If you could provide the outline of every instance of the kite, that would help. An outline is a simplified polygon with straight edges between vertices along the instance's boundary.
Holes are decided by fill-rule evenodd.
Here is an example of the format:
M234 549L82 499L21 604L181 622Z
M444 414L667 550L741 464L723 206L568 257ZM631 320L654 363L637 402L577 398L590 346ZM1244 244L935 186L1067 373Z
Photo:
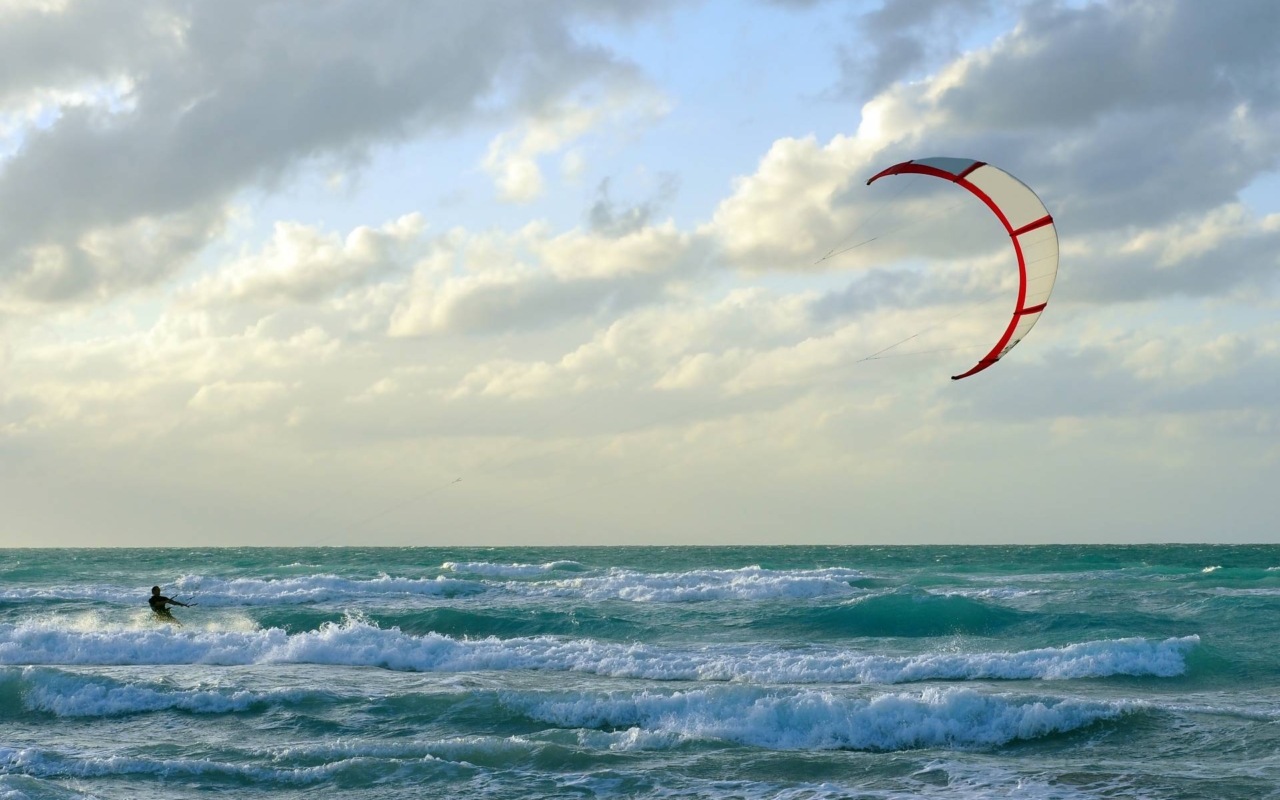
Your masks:
M1030 188L1008 173L984 162L969 159L941 157L907 161L887 168L868 180L867 186L885 176L909 174L934 176L950 181L964 188L984 202L997 216L1010 237L1017 260L1019 275L1019 287L1013 317L995 346L972 369L951 378L957 381L983 371L996 363L1024 338L1035 325L1047 305L1057 274L1059 249L1056 229L1052 217L1039 198Z

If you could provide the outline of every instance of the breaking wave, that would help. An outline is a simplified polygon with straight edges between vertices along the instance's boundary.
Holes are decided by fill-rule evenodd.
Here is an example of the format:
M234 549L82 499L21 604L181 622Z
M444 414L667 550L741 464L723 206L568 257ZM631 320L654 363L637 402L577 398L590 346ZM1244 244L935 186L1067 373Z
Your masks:
M217 714L258 710L286 703L293 703L318 696L318 692L295 689L282 689L263 692L233 689L184 689L124 682L105 676L85 675L38 667L29 667L9 674L0 673L0 709L11 706L61 717L104 717L170 710Z
M174 581L168 594L187 599L194 598L201 606L290 605L355 599L372 596L412 596L445 598L485 592L486 584L441 576L417 579L384 575L371 579L354 579L328 574L277 579L223 579L197 575L185 575ZM149 595L148 589L106 586L85 586L81 587L15 588L0 591L0 600L90 600L138 605Z
M538 564L507 564L484 562L457 562L447 561L442 564L442 569L457 573L494 577L525 577L544 574L557 571L580 571L584 568L579 562L568 560L561 560Z
M759 690L710 688L671 693L623 692L573 695L559 699L530 701L516 696L507 702L512 709L541 722L567 728L624 729L629 740L620 745L643 749L667 747L688 739L711 739L776 750L825 750L838 749L888 751L923 748L959 748L992 747L1076 730L1138 710L1136 705L1119 702L1097 702L1069 699L1022 699L989 695L965 688L927 689L919 693L885 694L866 700L818 690L761 694Z
M801 599L832 595L851 595L856 591L850 582L864 577L861 571L843 568L774 570L752 566L739 569L711 569L680 572L648 573L614 567L604 574L530 583L519 586L519 591L527 594L547 596L578 596L593 600L615 599L636 602L655 602L676 603L734 599L740 600Z
M290 634L280 628L252 631L176 631L169 629L66 630L44 623L0 624L0 665L119 665L186 664L237 665L284 663L380 667L395 671L452 672L518 670L559 671L641 679L786 683L898 683L929 680L1058 680L1107 677L1116 675L1170 677L1185 673L1188 654L1200 641L1194 636L1155 641L1138 638L1099 641L1007 653L929 653L906 656L879 655L832 647L782 648L765 645L717 645L679 648L550 637L458 639L434 633L418 636L352 619L342 624L329 623L316 630Z

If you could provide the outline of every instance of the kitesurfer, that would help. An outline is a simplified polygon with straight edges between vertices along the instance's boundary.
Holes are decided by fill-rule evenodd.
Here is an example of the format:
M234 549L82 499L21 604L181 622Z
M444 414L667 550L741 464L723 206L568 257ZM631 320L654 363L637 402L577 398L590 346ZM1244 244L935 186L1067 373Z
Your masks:
M174 623L180 625L181 624L171 613L166 605L171 605L183 607L189 607L188 604L160 595L161 590L159 586L153 586L151 592L151 596L148 600L149 605L156 617L163 621Z

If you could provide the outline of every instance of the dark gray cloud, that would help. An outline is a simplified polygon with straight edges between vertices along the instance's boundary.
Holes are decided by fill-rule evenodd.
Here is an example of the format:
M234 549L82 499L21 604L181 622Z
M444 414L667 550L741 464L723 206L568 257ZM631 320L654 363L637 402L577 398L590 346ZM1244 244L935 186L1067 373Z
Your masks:
M91 4L64 14L21 13L9 21L17 32L34 31L36 42L58 42L43 58L34 57L0 90L12 95L23 88L99 75L132 80L131 109L112 115L93 108L68 109L50 128L28 132L19 152L0 167L0 269L0 274L47 301L78 298L116 285L103 279L96 249L83 243L85 233L148 221L158 225L178 214L202 233L177 239L157 262L172 267L203 244L221 221L221 204L248 185L275 185L308 158L359 154L372 143L462 124L492 110L533 110L587 81L627 72L607 51L575 38L574 20L622 21L645 12L658 2L566 0L551 3L327 1L190 0L162 7L182 24L157 25L157 8L143 4ZM79 49L76 42L103 36L112 42ZM138 283L153 280L152 270L142 269Z
M954 56L959 48L959 34L971 23L988 15L991 9L991 0L885 0L881 6L858 17L864 41L862 45L842 48L840 54L844 76L841 87L845 93L875 93L923 66L930 60Z
M1077 6L1043 2L1029 6L1012 38L988 58L972 64L963 82L943 93L942 104L956 120L984 128L1085 127L1109 113L1182 105L1203 111L1230 108L1241 102L1254 103L1259 111L1273 110L1280 96L1276 81L1280 74L1280 6L1271 0L1237 0L1224 4L1182 0L1114 0L1110 2Z
M139 0L125 4L94 0L81 0L55 12L36 9L0 8L0 104L24 98L42 90L75 88L81 84L98 82L131 73L138 63L161 58L166 50L175 50L179 47L178 32L163 3Z
M596 233L616 238L641 230L649 225L657 213L670 202L678 190L679 184L678 176L670 173L660 175L658 188L650 199L628 206L620 206L612 199L609 178L602 179L597 188L597 198L588 210L587 218L590 229Z
M1035 188L1055 216L1062 241L1085 239L1094 254L1080 260L1068 249L1057 298L1103 302L1122 302L1172 296L1219 296L1247 286L1273 292L1279 268L1276 233L1245 225L1201 254L1162 264L1159 248L1121 252L1128 237L1142 230L1174 225L1193 226L1212 211L1232 202L1258 177L1280 167L1280 35L1280 4L1267 0L1220 4L1181 0L1118 0L1081 6L1047 1L1027 6L1018 27L982 53L967 57L963 72L936 99L921 107L921 116L936 114L929 128L884 150L884 162L941 154L976 157L1009 170Z
M1076 232L1153 225L1230 202L1257 177L1280 166L1280 5L1270 0L1206 3L1195 0L1117 0L1083 5L1044 1L1025 6L1017 27L977 55L966 57L964 68L936 98L898 114L919 113L922 127L915 135L890 143L882 153L882 163L934 155L959 155L977 158L1005 167L1034 187L1065 226ZM871 38L906 35L922 20L938 20L943 9L978 15L980 3L924 3L889 3L863 21Z
M1280 5L1270 0L1246 0L1225 4L1178 0L1119 0L1080 7L1044 2L1029 7L1017 30L981 58L971 60L961 81L945 90L938 101L947 123L936 139L975 156L1010 167L1039 190L1055 211L1077 230L1157 224L1181 214L1209 209L1231 200L1260 174L1280 166L1280 35Z
M947 15L957 13L974 14L990 11L991 0L885 0L879 8L864 15L863 22L869 32L875 35L888 35L916 29L935 22Z

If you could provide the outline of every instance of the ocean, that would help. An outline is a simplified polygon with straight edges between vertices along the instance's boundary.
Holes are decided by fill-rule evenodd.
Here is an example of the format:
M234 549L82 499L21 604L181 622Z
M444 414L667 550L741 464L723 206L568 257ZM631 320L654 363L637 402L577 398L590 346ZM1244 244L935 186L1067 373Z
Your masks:
M0 550L0 798L522 798L638 797L649 798L1280 798L1280 546L813 547ZM155 621L145 603L154 583L196 607L174 610L183 627Z

